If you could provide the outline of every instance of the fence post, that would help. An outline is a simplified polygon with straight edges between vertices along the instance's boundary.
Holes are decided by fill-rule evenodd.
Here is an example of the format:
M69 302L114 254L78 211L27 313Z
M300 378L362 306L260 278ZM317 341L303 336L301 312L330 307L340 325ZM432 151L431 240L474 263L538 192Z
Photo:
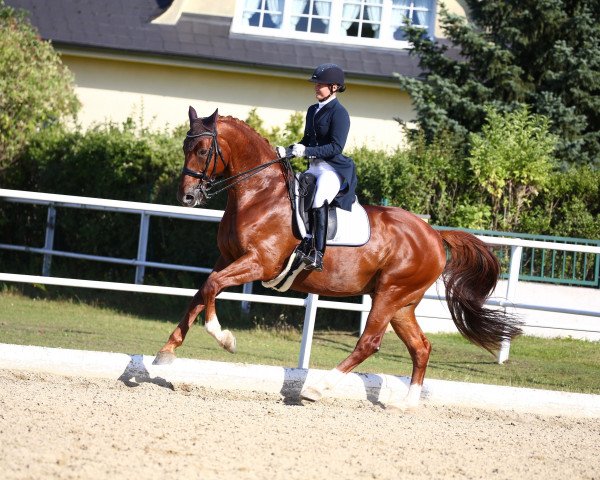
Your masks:
M241 303L241 309L243 314L249 315L251 302L247 301L248 300L243 300ZM253 288L253 282L250 282L243 285L243 294L252 294Z
M512 302L515 296L516 289L519 279L520 268L523 248L521 245L513 245L511 248L511 256L509 272L509 276L507 284L506 297L507 302ZM498 353L497 358L497 363L501 364L508 360L510 349L510 340L504 340ZM507 305L503 307L506 313L508 307Z
M49 204L48 208L47 217L44 248L46 250L53 250L54 236L55 231L56 215L56 210L53 204ZM44 253L43 259L42 272L42 276L50 276L51 271L52 255L51 253Z
M359 332L359 336L361 336L364 331L368 317L369 313L369 311L361 311L361 316ZM366 306L370 309L372 305L372 300L370 296L371 295L363 295L362 298L362 306Z
M317 308L317 304L319 296L316 294L308 294L305 303L305 314L303 326L302 342L301 343L298 368L308 369L312 345L312 341Z
M138 243L137 262L146 262L148 236L150 216L147 212L141 212L140 229ZM138 263L136 266L135 281L136 284L144 284L145 266Z

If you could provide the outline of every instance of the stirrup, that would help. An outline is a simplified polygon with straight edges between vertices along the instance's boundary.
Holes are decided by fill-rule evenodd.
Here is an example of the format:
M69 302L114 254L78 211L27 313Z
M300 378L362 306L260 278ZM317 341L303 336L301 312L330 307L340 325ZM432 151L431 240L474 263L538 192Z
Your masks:
M306 264L312 262L310 258L312 239L311 237L304 237L301 242L296 248L294 252L296 255L297 262Z
M323 253L315 249L312 249L308 256L302 260L306 263L305 270L315 270L320 272L323 271Z

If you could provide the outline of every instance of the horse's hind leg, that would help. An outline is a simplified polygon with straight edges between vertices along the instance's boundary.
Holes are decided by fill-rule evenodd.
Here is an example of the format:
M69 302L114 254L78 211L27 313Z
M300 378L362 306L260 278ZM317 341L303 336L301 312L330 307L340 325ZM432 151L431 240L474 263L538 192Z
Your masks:
M388 296L380 295L375 296L371 310L369 314L365 329L353 351L350 355L335 368L331 370L322 378L317 382L310 385L306 385L302 390L300 395L302 399L313 401L319 400L327 390L331 390L343 379L345 374L350 372L354 368L365 360L379 349L388 324L393 314L397 307L391 306L396 303Z
M387 405L388 408L394 408L403 410L416 407L419 402L424 378L431 350L431 345L423 333L416 320L415 313L416 304L412 304L398 310L392 317L391 324L396 333L406 346L412 359L413 367L412 371L411 382L407 396L404 399L394 394Z

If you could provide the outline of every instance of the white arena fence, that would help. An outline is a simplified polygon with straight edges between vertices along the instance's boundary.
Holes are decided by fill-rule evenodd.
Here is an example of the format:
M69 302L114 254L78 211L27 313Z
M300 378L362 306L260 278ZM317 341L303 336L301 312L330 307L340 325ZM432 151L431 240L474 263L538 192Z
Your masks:
M45 205L48 209L44 247L36 247L0 243L0 249L42 254L44 258L41 276L6 273L0 273L0 281L41 284L145 293L152 293L192 297L197 290L191 289L143 285L145 267L161 268L210 274L213 269L200 267L146 261L147 243L151 217L165 217L208 222L220 222L224 211L207 209L191 209L183 207L23 191L0 189L0 198L12 202ZM91 209L140 215L140 224L136 259L128 259L91 255L53 250L56 208ZM558 308L544 302L544 298L537 299L540 303L518 303L514 301L519 279L519 271L523 247L589 253L600 255L600 247L486 236L477 236L490 245L511 246L510 268L505 297L501 299L488 299L487 305L508 309L516 308L596 317L600 317L600 311L587 309ZM243 293L221 292L219 299L240 301L247 305L251 302L296 306L305 308L302 339L298 364L299 368L308 368L309 364L316 313L318 308L325 308L361 312L361 333L364 328L371 303L371 297L364 295L361 303L321 300L317 294L309 294L304 298L295 298L278 295L252 295L252 284L244 285ZM50 272L52 256L57 256L135 266L135 283L122 283L51 277ZM510 345L507 341L498 355L498 362L502 363L508 358ZM442 295L426 293L425 298L446 302Z

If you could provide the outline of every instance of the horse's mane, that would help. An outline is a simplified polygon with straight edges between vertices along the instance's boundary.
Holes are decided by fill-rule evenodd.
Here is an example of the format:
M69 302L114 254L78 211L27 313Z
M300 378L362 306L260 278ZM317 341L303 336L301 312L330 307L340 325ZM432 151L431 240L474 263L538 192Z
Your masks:
M255 139L257 143L257 147L263 146L269 149L272 149L270 142L253 128L245 122L232 116L218 116L218 122L227 125L236 130L240 131L247 136ZM196 145L199 140L198 138L188 137L184 141L184 150L187 154ZM202 122L202 118L198 118L197 122ZM193 127L190 130L191 133L193 131Z
M245 130L249 131L251 135L255 136L259 139L263 141L270 149L271 145L269 141L252 127L245 122L235 117L227 115L229 116L219 116L219 121L222 121L226 123L230 122L231 123L235 124L235 126Z
M269 141L244 121L231 116L219 117L219 121L231 124L232 127L236 127L244 132L248 135L257 139L257 142L262 142L265 147L271 150L273 149ZM287 190L293 209L293 192L294 172L289 162L283 164L283 169L286 181Z

